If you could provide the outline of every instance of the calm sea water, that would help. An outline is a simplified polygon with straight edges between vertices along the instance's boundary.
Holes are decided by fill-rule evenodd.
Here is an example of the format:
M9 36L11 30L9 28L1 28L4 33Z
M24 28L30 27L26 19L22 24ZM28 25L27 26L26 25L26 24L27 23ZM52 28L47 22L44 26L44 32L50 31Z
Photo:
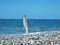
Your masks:
M38 32L51 31L60 31L60 19L28 19L28 21L29 33L34 32ZM23 20L21 19L0 19L0 34L21 34L25 33L25 31L23 25Z

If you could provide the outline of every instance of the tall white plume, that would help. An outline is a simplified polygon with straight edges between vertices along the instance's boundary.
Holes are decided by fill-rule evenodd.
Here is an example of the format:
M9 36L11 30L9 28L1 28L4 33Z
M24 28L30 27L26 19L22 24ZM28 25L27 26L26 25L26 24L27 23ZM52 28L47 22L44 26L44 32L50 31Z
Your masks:
M24 27L26 31L26 34L28 34L28 26L27 22L26 15L24 15L23 22Z

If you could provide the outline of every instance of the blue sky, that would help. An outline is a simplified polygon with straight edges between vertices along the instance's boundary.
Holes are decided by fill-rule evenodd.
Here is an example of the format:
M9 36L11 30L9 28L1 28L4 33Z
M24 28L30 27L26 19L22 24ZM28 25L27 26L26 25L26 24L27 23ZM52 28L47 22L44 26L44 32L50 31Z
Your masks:
M27 18L30 19L60 19L60 0L0 0L0 19L22 19L25 14L26 14Z

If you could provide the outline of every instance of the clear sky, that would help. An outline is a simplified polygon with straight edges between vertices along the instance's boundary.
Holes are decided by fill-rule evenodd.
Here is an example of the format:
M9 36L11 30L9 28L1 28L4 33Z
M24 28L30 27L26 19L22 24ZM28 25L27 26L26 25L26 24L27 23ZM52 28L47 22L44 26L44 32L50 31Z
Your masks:
M22 19L25 14L26 14L27 18L30 19L60 19L60 0L0 0L0 19Z

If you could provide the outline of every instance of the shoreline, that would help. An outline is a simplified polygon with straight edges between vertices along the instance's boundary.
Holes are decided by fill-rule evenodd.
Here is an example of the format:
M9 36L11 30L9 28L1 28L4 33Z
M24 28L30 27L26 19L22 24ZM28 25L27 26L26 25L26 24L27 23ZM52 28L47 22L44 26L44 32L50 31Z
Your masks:
M60 32L60 31L44 31L42 32L36 32L28 33L29 35L33 34L31 35L38 34L43 34L46 33L44 34L49 33L52 32L50 33L56 32ZM5 36L9 35L13 36L16 35L27 35L24 33L22 34L18 33L16 34L0 34L0 36Z

